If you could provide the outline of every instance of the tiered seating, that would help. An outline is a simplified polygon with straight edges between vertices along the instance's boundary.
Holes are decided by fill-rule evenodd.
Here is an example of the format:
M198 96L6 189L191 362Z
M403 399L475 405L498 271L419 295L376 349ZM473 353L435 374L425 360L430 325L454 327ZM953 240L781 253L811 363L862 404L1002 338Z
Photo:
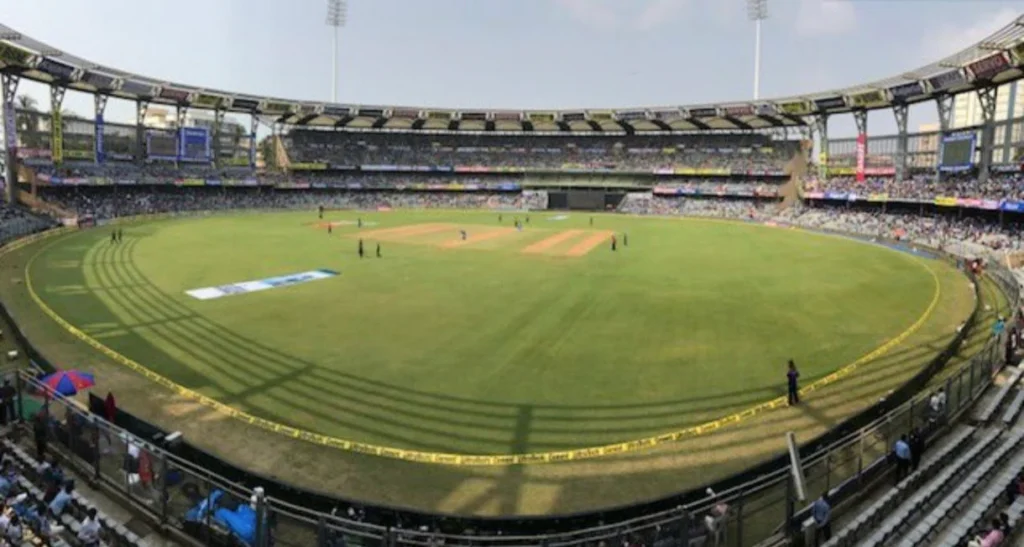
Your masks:
M969 539L970 533L991 517L997 501L1004 493L1007 487L1024 464L1024 453L1018 453L992 482L982 495L950 528L951 532L938 545L946 547L955 547ZM1019 519L1020 511L1024 510L1024 505L1014 502L1019 507L1016 511ZM905 542L905 545L921 545L925 542L909 543Z
M90 509L96 509L97 517L102 529L101 535L105 538L107 546L138 546L142 539L123 524L105 514L90 501L75 490L72 494L72 500L61 516L61 521L75 536L80 529L82 521ZM43 491L27 477L39 478L36 471L41 464L34 457L17 445L8 440L4 440L3 445L22 465L23 478L22 485L29 494L41 501L43 497Z
M981 459L999 439L1001 432L993 430L983 434L977 443L966 452L938 473L933 480L917 490L902 504L894 510L875 532L860 544L869 546L882 545L890 542L902 533L907 523L911 522L938 499L941 494L957 479L973 468L977 461Z
M1009 380L1002 386L999 389L991 400L974 414L974 419L980 423L987 423L992 417L1013 388L1019 383L1024 372L1024 368L1017 368L1011 375Z
M1004 411L1002 418L1003 425L1010 426L1015 421L1022 408L1024 405L1024 389L1019 389L1016 395Z
M900 545L906 547L931 544L936 534L949 517L955 514L987 480L994 469L1001 464L1006 456L1019 448L1024 438L1024 428L1017 428L1011 432L1005 441L976 467L911 531ZM954 535L958 535L964 520L970 523L961 533L965 536L973 528L974 518L983 515L994 502L997 497L1005 491L1006 486L1019 469L1018 463L1024 464L1024 456L1018 454L1009 468L1010 474L1004 477L1005 471L996 478L982 496L980 501L961 517L961 521L953 527Z
M851 522L843 528L825 545L831 547L850 544L864 532L877 524L905 500L910 493L916 490L939 469L949 463L964 446L970 442L976 430L969 426L961 426L954 430L944 444L923 460L918 469L912 473L861 513Z

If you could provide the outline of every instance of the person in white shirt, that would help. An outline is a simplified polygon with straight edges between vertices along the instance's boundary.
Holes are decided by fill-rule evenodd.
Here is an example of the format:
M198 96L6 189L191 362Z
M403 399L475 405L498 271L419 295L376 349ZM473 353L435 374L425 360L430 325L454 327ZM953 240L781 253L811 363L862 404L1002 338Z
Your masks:
M944 388L941 388L932 395L929 404L932 414L932 419L939 422L944 414L947 400Z
M100 537L100 531L101 527L97 517L97 511L94 507L88 510L87 518L82 523L78 533L77 538L82 542L85 547L94 547L99 545Z

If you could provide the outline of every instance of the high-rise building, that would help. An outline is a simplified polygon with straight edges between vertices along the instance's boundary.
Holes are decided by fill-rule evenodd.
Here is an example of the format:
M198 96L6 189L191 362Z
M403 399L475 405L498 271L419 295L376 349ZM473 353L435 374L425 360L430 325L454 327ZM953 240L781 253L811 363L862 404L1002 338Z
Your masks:
M981 106L976 93L972 92L957 94L953 104L952 128L959 128L982 125L983 121ZM1018 82L1013 82L1004 84L998 87L996 98L995 121L997 122L1024 116L1024 106L1020 102L1020 98L1018 94Z

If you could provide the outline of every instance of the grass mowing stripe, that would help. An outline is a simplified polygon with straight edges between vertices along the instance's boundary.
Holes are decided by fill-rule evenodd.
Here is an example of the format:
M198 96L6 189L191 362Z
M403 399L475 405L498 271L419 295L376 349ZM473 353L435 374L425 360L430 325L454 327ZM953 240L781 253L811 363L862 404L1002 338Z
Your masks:
M748 410L749 411L744 411L732 416L740 416L739 420L740 419L745 416L753 415L756 411L752 413L752 411ZM583 455L584 451L571 451L569 452L574 452ZM832 379L833 378L837 378L834 372L834 375L830 375ZM808 388L812 389L815 384L811 384ZM930 306L930 308L934 308L934 298L933 300L933 305ZM697 431L701 430L700 427L702 426L697 426ZM922 321L918 321L919 327L922 322ZM664 438L664 435L663 435L658 438ZM934 272L932 272L933 278L934 276ZM717 422L722 423L722 420ZM900 339L902 338L898 337L896 338ZM519 455L522 456L527 456L525 455ZM876 355L878 354L880 353L876 353ZM902 337L905 338L905 337L906 336ZM613 448L612 451L614 450Z

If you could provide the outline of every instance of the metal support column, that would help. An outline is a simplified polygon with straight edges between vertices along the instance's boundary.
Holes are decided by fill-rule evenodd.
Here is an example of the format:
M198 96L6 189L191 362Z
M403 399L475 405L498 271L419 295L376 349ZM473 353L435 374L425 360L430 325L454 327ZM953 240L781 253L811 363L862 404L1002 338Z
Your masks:
M828 172L828 113L816 114L813 119L818 141L819 153L818 172L817 174L819 183L823 183L827 180Z
M941 177L942 171L938 168L941 163L941 155L942 139L947 135L950 130L954 100L954 96L950 94L944 94L936 97L936 104L940 126L938 139L939 153L940 157L937 157L937 161L935 175L935 182L941 181Z
M136 155L135 160L139 165L144 163L147 155L146 150L146 142L145 119L148 112L149 102L140 99L136 101Z
M980 152L981 156L978 166L978 180L982 183L987 182L992 160L995 136L995 113L998 88L994 87L977 88L976 93L981 107L983 124L982 129Z
M17 151L18 145L16 115L14 107L18 85L20 80L19 75L9 74L0 74L0 84L2 84L2 108L3 126L5 138L4 146L5 150L5 171L4 175L6 182L3 189L5 201L9 203L14 202L15 191L17 184Z
M1005 164L1013 163L1013 120L1017 117L1015 112L1017 105L1016 97L1019 86L1017 81L1006 84L1010 86L1008 95L1007 110L1003 143L1003 151L999 162Z
M52 159L55 164L59 164L63 162L63 114L62 110L63 100L67 89L53 83L50 87L51 129L51 139L50 146Z
M221 137L223 129L223 125L225 112L219 108L214 111L214 121L212 131L212 150L213 158L210 159L214 166L219 167L223 167L219 164L221 156Z
M251 115L250 126L250 149L249 153L250 159L250 168L255 169L256 167L257 151L257 143L256 138L259 121L258 117L255 113Z
M104 120L105 108L107 104L108 96L97 93L94 97L94 159L97 164L101 164L105 162L104 142Z
M859 150L859 141L862 134L865 138L862 162L860 156L860 152L858 151L855 158L856 163L855 174L859 172L862 177L864 174L861 168L865 167L867 162L868 150L867 131L868 133L867 122L867 110L861 110L853 111L857 134L857 147Z
M908 136L907 129L908 113L909 107L905 104L897 104L893 106L893 112L897 126L897 147L895 157L895 178L897 182L901 182L907 179L908 155Z

